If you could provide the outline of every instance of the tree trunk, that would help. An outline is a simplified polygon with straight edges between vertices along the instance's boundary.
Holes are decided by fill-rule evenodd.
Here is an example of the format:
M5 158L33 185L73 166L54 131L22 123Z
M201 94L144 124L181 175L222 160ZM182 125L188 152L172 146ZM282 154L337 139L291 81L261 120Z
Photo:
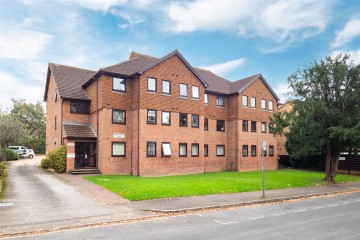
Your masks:
M338 148L332 146L331 144L328 144L326 154L325 176L325 181L331 182L332 183L336 183L335 177L335 173L337 170L338 165L339 161L339 153L336 149Z

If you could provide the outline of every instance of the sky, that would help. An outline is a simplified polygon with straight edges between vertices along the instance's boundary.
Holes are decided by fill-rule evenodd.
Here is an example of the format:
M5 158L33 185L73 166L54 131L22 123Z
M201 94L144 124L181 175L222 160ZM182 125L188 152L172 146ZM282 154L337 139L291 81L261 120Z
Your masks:
M299 69L305 68L315 61L319 61L327 56L335 56L340 53L349 53L355 64L360 64L360 0L193 0L176 1L156 0L0 0L0 105L3 110L12 106L11 99L23 98L31 102L43 101L44 91L48 62L56 63L94 70L121 62L128 59L131 52L135 51L157 57L161 57L176 49L184 56L191 65L208 69L231 81L235 81L260 72L283 102L288 98L288 89L287 78Z

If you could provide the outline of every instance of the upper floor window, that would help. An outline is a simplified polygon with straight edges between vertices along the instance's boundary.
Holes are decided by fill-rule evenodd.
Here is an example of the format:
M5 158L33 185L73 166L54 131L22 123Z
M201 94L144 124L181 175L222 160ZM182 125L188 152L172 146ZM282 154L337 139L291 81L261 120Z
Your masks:
M157 122L157 111L155 110L147 110L147 123L150 124L156 124Z
M225 146L223 145L216 145L216 156L225 156Z
M261 123L261 131L262 133L266 133L266 123Z
M217 131L225 131L225 121L223 120L217 120L217 126L216 127Z
M198 128L199 126L199 115L195 114L192 114L192 127L194 127Z
M274 105L273 101L269 100L269 111L274 111Z
M251 97L251 108L256 108L256 98L255 97Z
M207 104L208 104L208 94L204 94L204 103Z
M162 93L165 94L171 94L171 82L166 80L163 80L162 83Z
M187 93L187 84L180 84L180 96L183 97L187 97L188 96Z
M171 114L172 113L168 112L163 111L162 114L162 124L165 125L170 125L171 123Z
M179 126L187 126L187 114L185 113L179 113Z
M90 112L90 102L84 101L70 101L70 109L71 113L85 114L89 114Z
M208 130L208 118L205 118L204 121L204 130Z
M267 100L263 99L261 101L261 106L262 110L266 110L266 101Z
M223 108L224 104L224 97L220 95L218 95L217 98L217 103L216 101L217 106L222 106Z
M244 131L248 131L248 121L247 120L243 120L242 123L242 130Z
M171 144L169 143L162 143L162 156L171 156Z
M125 92L126 90L126 81L125 79L113 77L112 86L112 90L115 91Z
M112 123L121 124L125 124L126 122L126 112L125 110L121 110L113 109L112 112Z
M256 132L256 121L251 121L251 132Z
M192 98L197 99L199 99L199 87L197 86L192 86Z
M274 146L270 145L269 146L269 156L274 156Z
M248 96L242 96L242 106L244 107L248 107Z
M191 147L191 155L194 156L199 156L199 144L195 143L193 143Z
M156 92L157 88L156 87L157 79L155 78L150 78L149 76L148 80L147 91L150 92Z
M248 145L242 145L242 156L248 156Z

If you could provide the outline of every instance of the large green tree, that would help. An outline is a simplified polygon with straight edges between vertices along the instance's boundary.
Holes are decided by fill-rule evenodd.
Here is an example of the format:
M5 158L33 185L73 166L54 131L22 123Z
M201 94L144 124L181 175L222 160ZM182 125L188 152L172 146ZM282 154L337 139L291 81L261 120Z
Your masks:
M3 113L0 113L0 145L3 147L7 147L12 144L16 144L17 143L28 136L28 133L21 122L15 117L11 115Z
M272 119L275 124L275 131L281 134L285 127L289 127L288 132L284 134L288 137L286 145L290 155L297 158L317 155L321 155L325 156L325 180L331 182L335 182L335 174L338 165L340 152L350 148L351 147L360 147L360 65L354 65L349 56L341 54L333 58L327 57L319 62L315 62L303 70L299 70L290 76L288 80L292 95L296 98L293 102L293 110L289 113L276 113Z

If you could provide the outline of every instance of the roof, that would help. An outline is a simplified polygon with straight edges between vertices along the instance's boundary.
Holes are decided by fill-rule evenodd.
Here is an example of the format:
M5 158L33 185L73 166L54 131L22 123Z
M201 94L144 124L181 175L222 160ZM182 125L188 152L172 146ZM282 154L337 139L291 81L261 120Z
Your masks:
M65 131L66 137L71 138L95 138L97 137L95 131L90 124L91 123L77 122L69 121L65 121L64 120L63 125Z
M48 70L48 76L47 76L45 92L44 99L46 102L49 84L50 72L53 76L56 84L57 90L60 96L61 97L67 99L73 99L90 100L90 99L85 89L81 87L83 84L94 76L96 72L90 70L68 66L53 63L49 63Z
M261 74L257 74L234 82L232 82L219 76L208 70L192 67L180 53L180 52L176 50L160 58L159 58L135 52L132 52L129 60L117 64L102 68L97 72L89 70L50 63L49 65L48 78L50 70L53 73L60 96L64 98L89 100L89 98L85 90L85 88L93 82L99 76L103 74L116 75L127 77L134 77L142 74L146 71L175 55L177 55L184 63L204 85L206 87L205 91L209 93L223 94L225 95L239 93L243 91L255 81L260 78L278 101L280 100ZM46 101L49 80L47 79L45 94L45 99Z

